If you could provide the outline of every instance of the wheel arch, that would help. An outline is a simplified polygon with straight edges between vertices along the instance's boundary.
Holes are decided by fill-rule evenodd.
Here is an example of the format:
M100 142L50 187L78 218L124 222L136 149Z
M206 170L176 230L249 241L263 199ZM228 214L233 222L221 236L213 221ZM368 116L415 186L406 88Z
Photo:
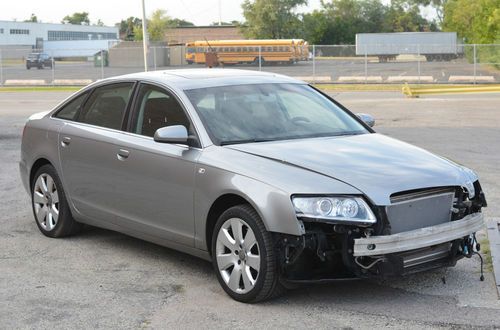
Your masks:
M226 194L219 196L212 204L207 215L206 221L205 236L206 246L209 253L211 256L211 247L213 235L213 230L218 219L223 212L232 207L238 205L245 204L251 206L259 215L262 219L262 216L257 208L247 199L235 193L226 193Z
M41 157L36 160L31 167L29 177L29 187L30 191L31 191L33 184L34 176L38 169L45 165L49 165L53 166L53 164L47 159L43 157Z

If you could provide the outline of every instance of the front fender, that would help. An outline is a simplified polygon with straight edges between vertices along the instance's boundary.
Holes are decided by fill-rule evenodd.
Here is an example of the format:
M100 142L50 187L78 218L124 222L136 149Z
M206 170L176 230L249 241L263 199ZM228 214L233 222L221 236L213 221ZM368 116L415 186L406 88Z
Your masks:
M244 199L257 211L264 223L267 230L273 232L278 232L293 235L302 235L304 231L300 221L297 219L291 203L290 194L270 185L249 177L212 167L200 166L197 171L197 175L194 205L195 221L195 247L202 249L207 249L206 234L206 227L208 215L211 207L220 196L228 194L233 194L239 196Z

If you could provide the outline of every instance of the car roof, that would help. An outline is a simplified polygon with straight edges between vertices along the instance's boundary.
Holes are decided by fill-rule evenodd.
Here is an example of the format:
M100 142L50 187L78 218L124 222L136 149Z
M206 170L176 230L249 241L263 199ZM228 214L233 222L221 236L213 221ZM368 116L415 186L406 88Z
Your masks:
M169 85L184 90L211 87L233 85L270 83L285 83L306 84L305 82L283 75L272 73L248 70L213 68L206 68L202 69L184 69L168 70L145 72L131 74L110 78L105 80L120 80L133 79L157 82Z

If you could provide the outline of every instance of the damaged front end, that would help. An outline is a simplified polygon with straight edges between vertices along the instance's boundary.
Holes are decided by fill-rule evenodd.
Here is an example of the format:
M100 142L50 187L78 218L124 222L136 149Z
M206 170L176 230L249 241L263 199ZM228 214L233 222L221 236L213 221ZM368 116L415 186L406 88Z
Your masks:
M298 217L304 225L305 234L301 236L279 235L276 242L281 268L281 276L285 283L295 283L344 279L400 276L440 267L454 266L459 259L472 256L479 247L475 239L475 232L481 229L484 223L481 208L487 206L484 194L477 180L472 194L462 187L444 187L407 191L391 195L391 204L387 206L376 206L364 201L358 204L361 210L365 206L370 209L358 218L343 217L355 206L347 205L347 211L343 210L342 198L346 199L350 197L325 197L334 203L317 204L324 200L319 198L314 201L318 210L315 214L303 201L294 202ZM334 216L323 216L327 211ZM370 213L375 217L375 221L370 220Z

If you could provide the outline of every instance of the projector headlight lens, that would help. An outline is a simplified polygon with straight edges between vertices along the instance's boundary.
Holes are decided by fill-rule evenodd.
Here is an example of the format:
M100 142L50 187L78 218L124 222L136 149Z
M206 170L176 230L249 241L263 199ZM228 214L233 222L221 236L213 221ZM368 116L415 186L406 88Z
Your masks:
M313 196L295 196L291 199L298 217L329 220L336 222L346 222L371 224L376 222L376 218L369 206L362 197L348 196L329 197Z

